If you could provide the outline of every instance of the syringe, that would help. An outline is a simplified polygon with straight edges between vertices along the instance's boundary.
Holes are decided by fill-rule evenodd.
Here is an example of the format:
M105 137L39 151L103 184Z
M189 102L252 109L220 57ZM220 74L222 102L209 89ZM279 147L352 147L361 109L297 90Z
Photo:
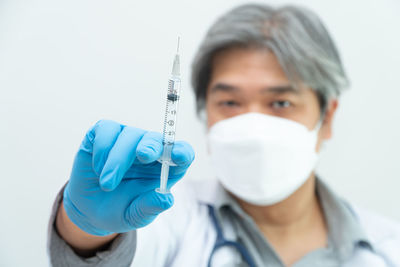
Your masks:
M177 52L174 59L172 71L168 84L167 99L164 122L163 133L163 154L159 160L162 164L160 179L160 188L157 188L156 191L163 194L169 193L169 190L167 188L167 184L169 172L169 166L173 166L175 165L171 159L171 153L175 140L176 120L180 95L181 82L180 75L179 43L180 39L178 38Z

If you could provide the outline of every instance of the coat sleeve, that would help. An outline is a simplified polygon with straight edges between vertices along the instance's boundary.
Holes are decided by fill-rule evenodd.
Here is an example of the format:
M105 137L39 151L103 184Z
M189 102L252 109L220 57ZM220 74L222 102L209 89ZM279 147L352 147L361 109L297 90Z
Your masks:
M78 255L71 248L58 234L54 226L55 219L62 197L63 187L58 194L53 205L48 227L48 233L47 248L50 260L51 266L64 267L71 267L112 266L130 266L136 249L136 231L132 231L127 233L121 234L113 241L107 250L99 252L94 256L89 258L85 258Z

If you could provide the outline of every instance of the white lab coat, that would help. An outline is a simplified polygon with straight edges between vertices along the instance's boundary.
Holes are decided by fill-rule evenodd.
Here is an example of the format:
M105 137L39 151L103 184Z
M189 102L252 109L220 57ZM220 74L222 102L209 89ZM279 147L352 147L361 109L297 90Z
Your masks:
M215 198L222 188L215 180L178 184L173 191L175 199L175 205L168 211L159 216L153 223L138 231L137 249L131 266L136 267L148 266L157 267L165 266L172 267L194 266L199 267L206 267L216 236L216 232L210 219L206 203L212 204ZM399 224L367 211L351 206L359 221L376 251L372 252L367 249L358 248L354 255L343 267L400 267L400 228ZM213 259L214 266L234 266L239 259L237 253L227 248L222 248ZM228 236L230 236L228 228Z

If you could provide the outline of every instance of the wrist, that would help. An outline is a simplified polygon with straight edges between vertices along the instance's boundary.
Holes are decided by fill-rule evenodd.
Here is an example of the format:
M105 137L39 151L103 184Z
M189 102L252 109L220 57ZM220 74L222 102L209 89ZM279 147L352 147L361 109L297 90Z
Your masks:
M64 201L62 201L57 212L55 224L56 229L61 238L73 248L75 252L82 256L90 256L94 255L98 251L103 250L109 245L111 241L115 239L118 234L114 233L107 235L101 236L89 234L76 225L68 216L64 206Z
M90 221L88 217L76 207L73 201L71 201L69 191L69 185L67 185L64 190L63 197L62 205L65 212L65 216L76 226L86 234L97 236L105 236L113 234L113 232L97 228Z

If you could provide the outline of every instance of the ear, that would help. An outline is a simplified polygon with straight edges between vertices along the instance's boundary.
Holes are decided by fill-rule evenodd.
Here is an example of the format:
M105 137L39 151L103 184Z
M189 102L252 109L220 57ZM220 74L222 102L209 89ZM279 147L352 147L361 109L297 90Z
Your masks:
M321 135L321 139L325 139L326 140L331 138L332 136L332 129L334 116L336 112L338 105L338 100L336 99L331 99L330 101L329 99L323 122L320 133Z

